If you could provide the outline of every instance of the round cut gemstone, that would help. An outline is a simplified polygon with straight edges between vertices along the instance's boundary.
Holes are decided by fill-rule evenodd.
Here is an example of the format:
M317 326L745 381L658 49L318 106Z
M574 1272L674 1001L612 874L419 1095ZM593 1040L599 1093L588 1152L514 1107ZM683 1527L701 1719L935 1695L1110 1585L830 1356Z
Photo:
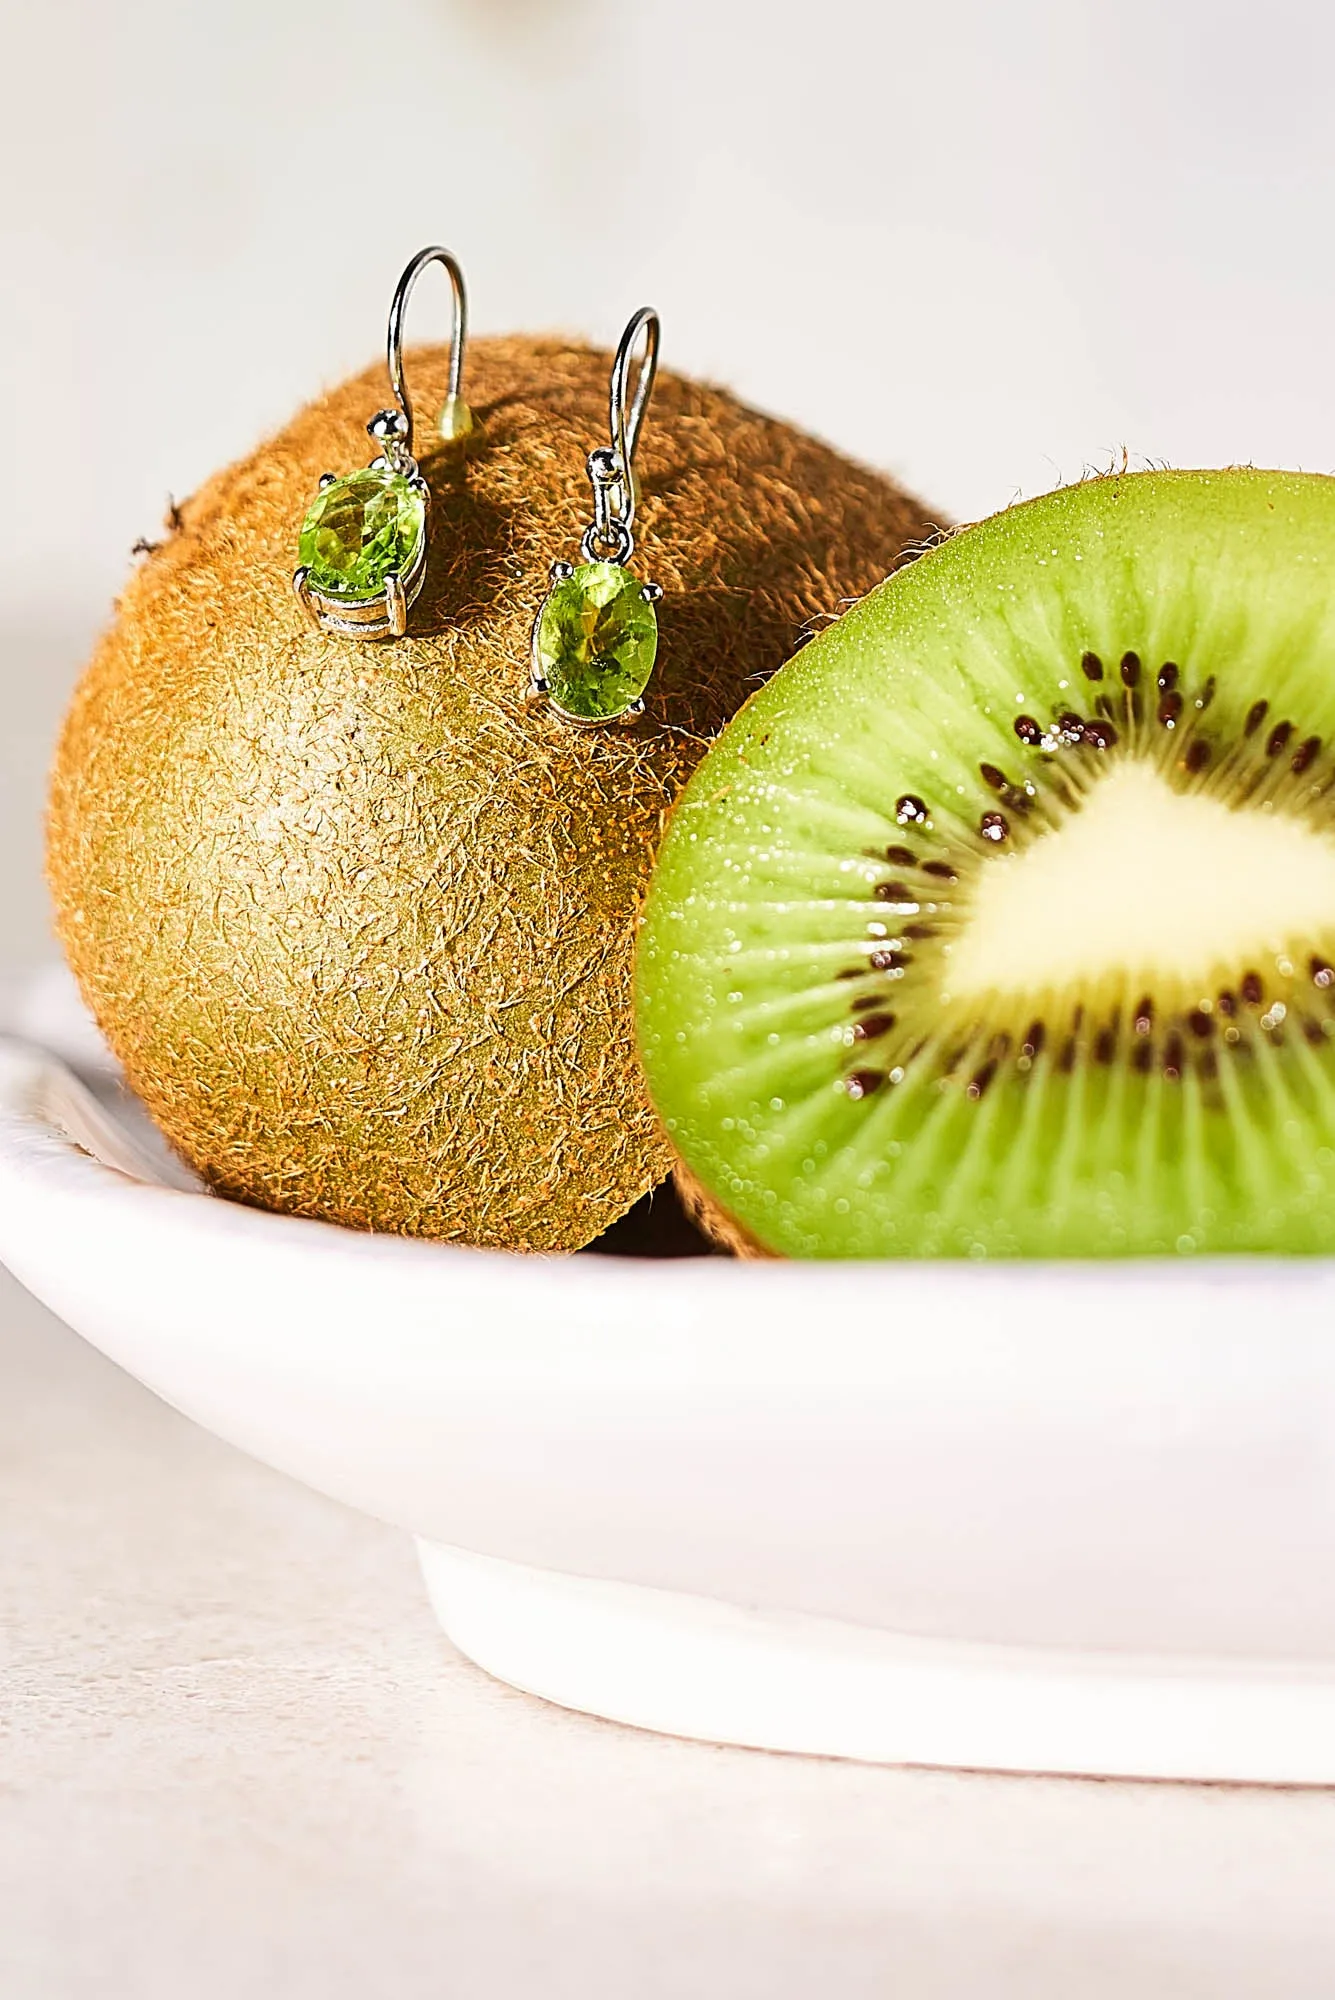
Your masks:
M329 595L366 598L382 591L387 575L408 571L424 535L425 513L423 495L401 474L382 468L367 468L334 481L317 495L303 521L299 544L299 562L308 568L310 585Z
M576 719L593 722L611 720L624 713L640 697L652 673L657 643L657 620L653 604L646 601L635 578L619 565L601 561L582 565L553 586L539 616L535 645L536 666L556 707Z

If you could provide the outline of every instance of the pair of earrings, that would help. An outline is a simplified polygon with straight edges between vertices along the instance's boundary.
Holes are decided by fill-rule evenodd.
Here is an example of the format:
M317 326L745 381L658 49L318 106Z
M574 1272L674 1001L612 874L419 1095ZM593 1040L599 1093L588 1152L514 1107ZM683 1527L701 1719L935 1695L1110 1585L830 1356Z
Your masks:
M614 358L609 391L610 444L595 448L586 463L593 494L593 519L581 540L579 563L555 560L532 630L528 699L581 726L634 721L641 715L657 648L657 583L639 583L627 568L634 546L636 449L656 374L660 329L657 312L646 306L629 321ZM414 256L395 287L388 320L387 363L396 407L379 410L366 427L381 451L367 468L341 476L326 472L301 526L293 589L309 621L320 632L365 639L402 637L425 577L429 542L430 493L414 456L415 422L403 368L403 326L409 298L421 272L434 262L446 268L454 299L447 397L435 425L444 444L457 445L472 432L473 418L461 394L468 297L459 264L447 249L432 245ZM643 347L632 395L628 384L634 356Z

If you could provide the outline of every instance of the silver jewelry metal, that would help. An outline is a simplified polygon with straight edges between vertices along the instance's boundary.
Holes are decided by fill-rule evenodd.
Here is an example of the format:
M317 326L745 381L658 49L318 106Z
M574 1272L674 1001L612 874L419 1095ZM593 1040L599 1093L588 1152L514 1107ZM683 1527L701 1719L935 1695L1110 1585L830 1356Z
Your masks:
M586 464L594 495L594 519L583 538L580 549L585 561L608 561L624 565L634 550L633 528L637 496L632 466L656 374L661 324L656 310L647 306L636 313L626 327L614 359L609 388L610 445L593 450ZM631 361L642 333L644 337L644 352L628 412L626 390Z
M638 495L634 471L635 454L656 375L661 327L657 311L643 306L625 328L614 359L609 386L609 444L595 448L586 460L593 496L593 517L580 542L580 554L583 564L602 563L624 568L635 550L634 525ZM576 564L559 559L549 566L549 588L532 626L529 704L546 704L552 699L542 668L539 641L543 619L554 589L575 575ZM609 723L632 724L645 713L644 699L637 699L612 718L591 718L575 715L551 702L562 718L582 727L604 727ZM649 581L640 586L640 595L647 604L656 604L663 596L662 586ZM643 347L632 394L628 395L628 383L635 354L642 341Z
M421 590L425 576L429 535L430 493L414 455L414 416L403 365L403 328L408 303L419 275L432 263L442 263L450 278L453 306L447 409L463 409L461 394L463 361L467 335L467 294L461 267L450 251L439 245L421 249L401 274L390 304L387 335L387 370L397 407L379 410L367 425L368 434L381 448L368 469L402 476L420 497L423 510L422 530L404 571L389 573L378 591L361 596L325 591L312 581L309 566L299 565L292 575L292 588L309 622L317 631L363 638L401 638L406 630L408 612ZM340 476L326 471L318 479L321 493L338 482Z

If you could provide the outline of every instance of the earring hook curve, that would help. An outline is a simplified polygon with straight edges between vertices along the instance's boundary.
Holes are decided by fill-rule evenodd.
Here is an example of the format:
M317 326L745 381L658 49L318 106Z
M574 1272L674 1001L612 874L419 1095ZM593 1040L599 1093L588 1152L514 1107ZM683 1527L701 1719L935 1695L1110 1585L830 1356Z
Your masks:
M628 532L633 525L636 505L633 465L639 437L656 376L661 327L659 316L654 307L640 307L625 328L614 360L609 387L609 419L612 445L622 485L622 504L618 516ZM627 381L634 352L643 333L644 349L628 414L627 409Z
M442 263L450 279L453 305L448 393L452 400L460 398L464 353L467 336L467 293L462 271L456 258L444 246L432 245L418 252L402 273L392 298L388 320L387 349L388 371L392 389L407 427L404 442L408 457L413 455L414 415L403 367L403 327L409 300L418 277L433 262Z

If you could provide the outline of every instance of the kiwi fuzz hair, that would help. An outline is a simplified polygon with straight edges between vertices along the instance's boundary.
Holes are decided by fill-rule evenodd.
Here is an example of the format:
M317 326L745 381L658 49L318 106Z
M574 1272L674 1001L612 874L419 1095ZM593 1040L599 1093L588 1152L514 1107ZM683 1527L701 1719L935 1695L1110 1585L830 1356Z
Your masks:
M691 1223L715 1249L743 1261L769 1261L775 1259L776 1253L768 1249L724 1208L682 1160L678 1159L674 1167L672 1179L682 1208Z
M521 1250L574 1250L595 1238L663 1177L670 1163L635 1058L630 1005L633 927L664 814L718 729L811 627L869 589L934 522L892 484L721 391L660 372L639 448L636 573L663 585L658 659L645 717L635 728L586 733L526 704L530 634L552 560L574 556L591 506L584 459L606 433L609 355L559 340L514 337L473 342L464 386L478 426L466 448L427 446L420 461L431 492L429 571L403 640L384 645L312 633L289 589L299 526L323 471L350 472L371 456L364 426L385 395L379 366L338 387L184 504L134 574L73 700L57 750L49 808L48 868L60 938L84 996L134 1089L171 1142L221 1195L366 1229ZM447 390L447 349L410 351L406 370L425 433Z
M647 900L637 962L637 1030L655 1104L693 1182L692 1210L704 1231L793 1256L1082 1256L1335 1253L1335 603L1326 584L1335 555L1335 479L1240 470L1111 475L1031 501L952 537L894 576L760 689L714 745L674 811Z

